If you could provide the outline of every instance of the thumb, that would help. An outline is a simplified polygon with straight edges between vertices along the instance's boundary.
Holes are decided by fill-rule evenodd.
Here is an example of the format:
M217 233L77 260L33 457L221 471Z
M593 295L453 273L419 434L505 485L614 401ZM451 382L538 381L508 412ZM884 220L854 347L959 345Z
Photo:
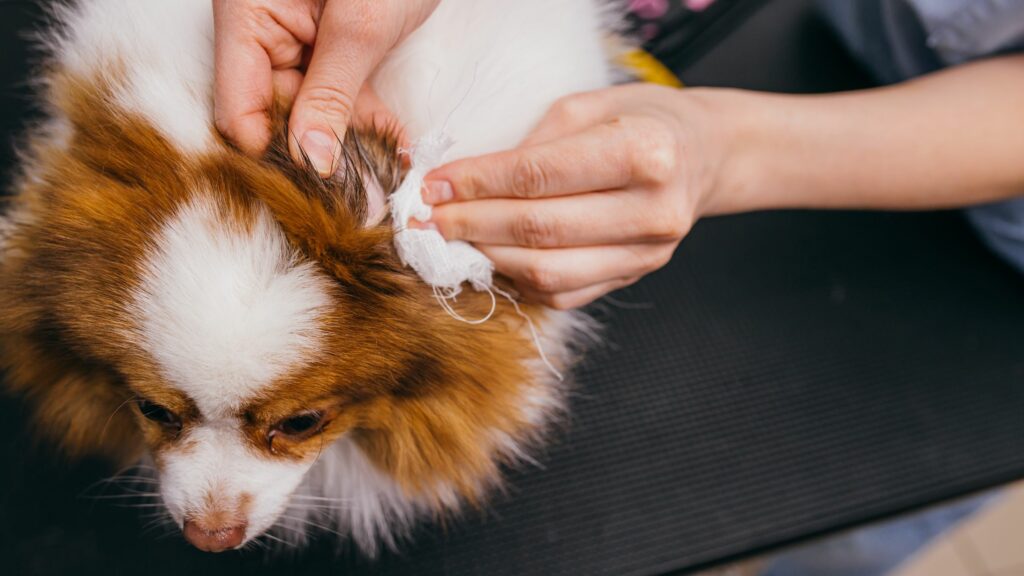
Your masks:
M322 14L315 47L304 79L297 95L291 115L289 145L292 156L300 162L304 154L321 176L328 177L337 170L341 156L341 144L350 123L358 96L365 81L394 42L384 31L370 27L364 17L362 22L339 2L327 2Z

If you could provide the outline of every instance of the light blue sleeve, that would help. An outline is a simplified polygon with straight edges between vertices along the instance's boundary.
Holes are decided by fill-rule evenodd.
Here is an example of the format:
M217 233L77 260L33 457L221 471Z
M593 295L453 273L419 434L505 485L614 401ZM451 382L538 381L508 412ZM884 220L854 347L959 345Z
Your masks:
M888 84L899 82L945 67L996 54L1024 51L1024 0L818 0L822 12L852 53L881 83ZM1020 271L1024 273L1024 188L1020 198L971 208L966 211L969 220L986 243ZM1019 155L1024 164L1024 149Z

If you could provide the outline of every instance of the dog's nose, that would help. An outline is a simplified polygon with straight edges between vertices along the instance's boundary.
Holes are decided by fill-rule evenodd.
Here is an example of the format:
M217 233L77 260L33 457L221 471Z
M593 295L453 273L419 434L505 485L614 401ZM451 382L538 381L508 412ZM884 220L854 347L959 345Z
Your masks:
M198 549L209 552L220 552L237 547L243 542L246 526L242 525L221 528L214 530L207 530L190 520L184 522L183 532L185 539Z

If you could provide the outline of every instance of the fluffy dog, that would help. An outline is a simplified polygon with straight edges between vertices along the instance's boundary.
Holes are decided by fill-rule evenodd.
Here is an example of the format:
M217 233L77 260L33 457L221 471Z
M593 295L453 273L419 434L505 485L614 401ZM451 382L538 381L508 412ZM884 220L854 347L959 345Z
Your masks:
M493 320L476 326L458 321L441 309L430 289L394 255L391 221L370 218L368 195L391 193L403 177L393 129L358 129L344 141L346 170L327 182L288 159L284 108L274 115L278 136L265 158L252 160L225 143L212 126L213 30L210 0L82 0L60 10L46 41L50 56L41 93L48 118L29 133L23 153L23 172L5 216L0 263L0 362L7 385L32 404L38 429L73 456L101 453L123 462L151 460L167 513L194 545L211 552L241 547L269 532L274 540L302 542L308 524L350 535L367 554L395 541L420 516L437 516L478 501L500 481L500 467L524 459L564 408L564 385L543 366L525 320L500 301ZM602 46L604 19L597 0L444 0L433 16L389 57L372 80L378 93L396 113L410 139L443 128L456 142L451 158L513 147L560 96L608 85L611 73ZM581 316L524 305L540 331L540 344L556 367L568 368ZM455 304L464 316L487 314L491 298L467 289Z

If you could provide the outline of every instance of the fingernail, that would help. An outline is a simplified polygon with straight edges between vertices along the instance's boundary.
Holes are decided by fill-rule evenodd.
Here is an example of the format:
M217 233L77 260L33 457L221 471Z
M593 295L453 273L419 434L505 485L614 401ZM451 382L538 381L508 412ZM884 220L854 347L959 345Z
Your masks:
M312 130L305 133L300 141L300 146L309 159L313 166L322 177L332 176L336 168L336 159L338 140L334 137L318 130Z
M448 202L452 200L454 195L452 187L450 183L446 181L431 181L425 183L425 188L423 192L423 198L425 203L432 204L436 204Z
M414 218L409 220L407 227L411 229L428 230L432 230L437 231L438 229L437 225L433 222L429 221L425 222L422 222Z

